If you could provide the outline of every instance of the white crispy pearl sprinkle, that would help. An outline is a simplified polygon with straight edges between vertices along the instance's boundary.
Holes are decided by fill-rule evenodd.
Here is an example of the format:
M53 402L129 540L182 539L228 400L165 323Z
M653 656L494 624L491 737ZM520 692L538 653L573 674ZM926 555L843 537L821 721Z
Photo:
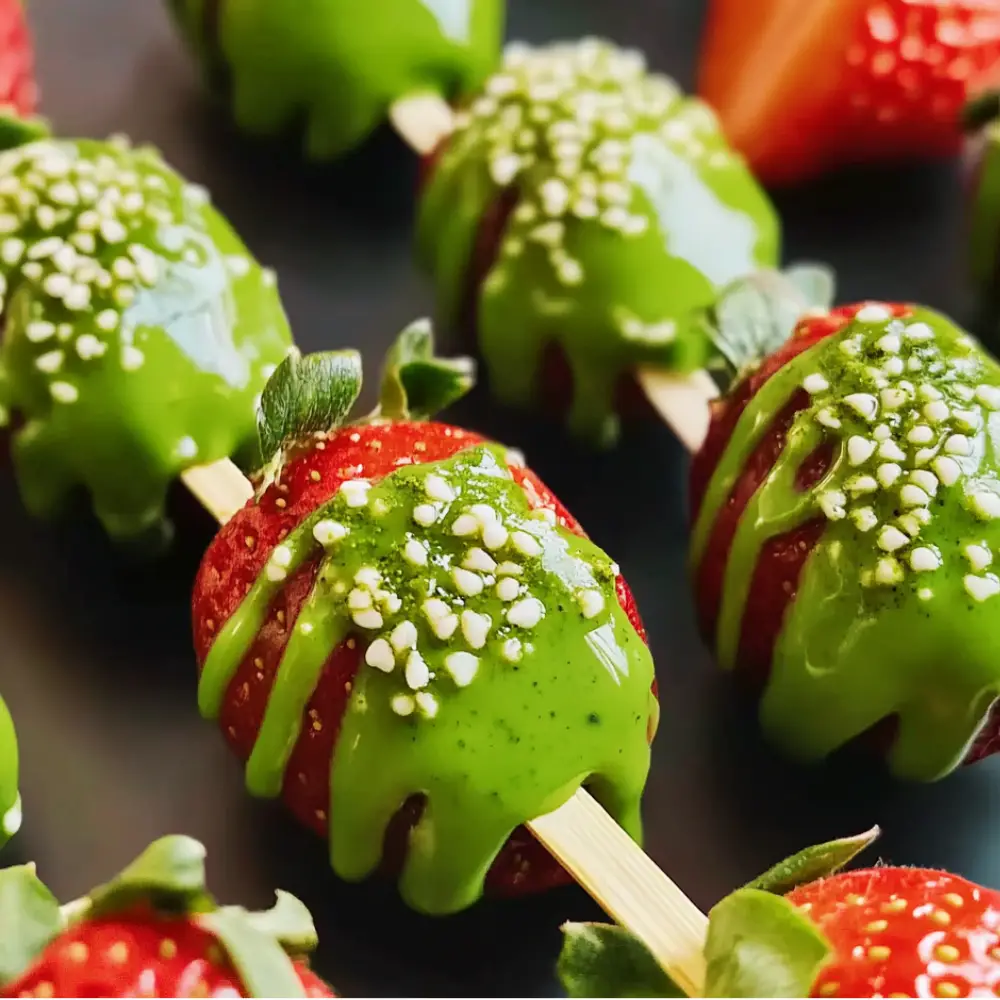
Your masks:
M325 547L329 547L346 537L348 530L343 524L329 519L324 519L317 522L313 528L313 535L317 542Z
M415 648L418 640L418 635L415 624L408 620L404 620L397 625L393 630L390 636L390 642L393 649L397 652L401 652L405 650Z
M577 595L583 616L587 619L594 618L604 610L605 602L603 595L598 590L584 590Z
M368 646L365 656L365 663L385 673L391 673L395 667L395 659L393 651L389 643L383 638L377 638Z
M954 485L958 480L961 474L961 466L952 458L946 456L942 456L934 460L932 464L933 469L942 484L949 486Z
M969 574L962 579L967 592L974 600L982 602L1000 593L1000 580L994 575L980 576Z
M340 491L344 496L349 507L356 508L366 506L368 503L369 492L371 488L370 482L356 479L343 482L340 487Z
M481 523L472 515L467 513L459 516L454 522L451 529L453 535L460 537L465 537L477 535L481 530Z
M854 410L854 411L867 420L871 420L876 417L878 410L878 401L876 397L868 393L852 393L844 397L844 402Z
M903 570L899 562L894 557L882 557L876 564L874 576L876 582L881 585L886 586L894 585L902 581L904 577Z
M963 456L967 456L971 454L971 443L968 437L963 434L953 434L945 441L944 450L949 454Z
M506 619L510 624L527 629L534 628L544 616L545 608L541 601L534 597L530 597L521 600L510 607L506 613Z
M805 377L802 384L804 389L809 393L813 395L824 392L829 388L829 383L826 378L816 372Z
M433 500L445 503L453 502L456 497L454 490L449 485L444 478L436 474L431 474L426 477L424 482L426 494Z
M452 570L452 578L455 586L459 593L464 596L471 597L476 596L481 593L484 587L484 583L481 576L470 571L460 568L456 568Z
M876 474L879 484L886 488L891 487L899 478L902 473L902 468L897 464L893 462L886 462L877 467Z
M404 558L410 563L415 566L425 566L427 563L427 551L424 545L410 537L404 545Z
M523 531L515 531L510 536L510 542L517 552L524 556L529 557L538 556L541 552L541 546L535 537Z
M888 525L883 528L878 537L878 545L883 551L890 552L894 552L907 544L909 540L905 534L892 525Z
M50 395L58 402L66 404L75 402L79 397L78 389L72 384L62 381L52 381L49 386Z
M926 572L938 569L941 565L941 560L938 554L931 548L925 546L921 546L913 549L910 554L909 561L911 568L916 572Z
M351 615L353 621L360 627L369 630L373 630L381 628L383 624L383 618L381 613L373 608L355 611Z
M481 649L485 644L492 623L490 617L467 609L463 611L460 617L461 630L464 638L473 649Z
M460 651L448 655L445 659L445 667L458 687L466 687L472 682L476 675L479 667L479 658L471 653Z
M875 303L863 306L856 314L856 318L859 322L868 324L869 323L874 324L888 321L892 315L889 309L882 305Z
M415 702L412 696L404 694L397 694L392 697L390 704L394 713L400 716L405 717L413 714L415 707Z
M907 484L902 487L900 491L900 499L903 505L907 507L920 507L925 506L929 503L930 499L929 495L921 488L912 484Z
M978 386L975 390L975 399L992 410L1000 410L1000 387L984 384Z
M969 498L970 507L977 516L984 520L990 520L1000 518L1000 496L991 491L980 491L972 494Z
M439 705L438 701L432 693L428 691L420 691L415 694L414 699L417 706L423 715L430 719L436 718L439 710Z
M847 497L842 491L836 490L829 490L820 494L818 498L818 502L822 510L829 520L838 520L846 517L846 511Z
M469 549L462 563L462 567L469 570L484 573L490 573L496 571L497 563L489 554L479 547L474 547Z
M847 447L848 459L851 465L855 466L859 466L865 463L871 457L874 452L877 444L872 440L856 435L848 438Z
M436 522L438 515L436 508L428 504L420 504L415 507L413 511L413 518L416 523L424 527L429 527Z
M974 572L981 572L992 564L992 554L988 548L984 545L978 544L969 544L962 550Z
M413 648L407 658L405 668L405 679L408 686L415 691L427 686L430 681L430 672L428 666L419 652Z

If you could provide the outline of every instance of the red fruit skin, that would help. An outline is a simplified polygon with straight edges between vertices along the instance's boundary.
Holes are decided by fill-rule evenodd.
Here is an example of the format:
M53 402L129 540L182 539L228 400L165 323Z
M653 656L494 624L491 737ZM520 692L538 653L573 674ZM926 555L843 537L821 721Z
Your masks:
M730 141L745 155L760 181L770 185L794 183L843 164L885 160L898 161L955 155L962 146L960 113L968 98L1000 84L1000 3L995 0L809 0L712 0L699 65L698 93L716 108Z
M821 929L832 946L833 955L814 983L811 997L928 996L932 997L993 996L1000 985L1000 893L944 872L926 869L883 867L842 873L801 887L786 895Z
M802 568L826 526L825 518L817 518L770 540L763 547L754 570L742 623L735 671L756 689L762 690L770 673L773 652L788 608L795 600ZM809 405L809 396L801 389L773 419L772 424L749 459L712 526L702 559L694 571L693 583L699 628L707 643L714 645L727 559L742 513L783 452L786 434L797 411ZM739 419L749 402L768 380L797 355L842 328L867 302L832 309L827 315L804 319L784 346L764 360L760 366L737 383L727 395L713 404L712 419L704 444L692 460L689 484L689 506L693 523L697 519L706 490ZM963 763L972 763L1000 750L1000 704L993 709ZM825 475L832 457L830 446L823 444L806 459L797 472L796 485L806 491ZM904 317L911 312L909 305L882 303L896 317ZM893 728L878 728L879 746L892 738Z
M37 107L38 93L34 75L34 60L30 34L20 0L0 0L0 105L7 105L23 118L32 115Z
M232 968L214 937L187 918L163 918L146 911L137 911L110 918L80 923L51 943L25 973L0 990L0 997L46 996L66 997L247 997L238 973ZM296 959L296 971L308 997L332 997L336 994L303 963Z
M252 502L220 530L204 557L195 582L193 604L194 644L199 667L203 664L216 632L235 610L263 568L273 547L308 514L331 498L345 479L362 478L375 482L402 465L440 461L485 440L474 433L439 423L396 422L388 424L348 427L332 434L321 449L300 454L284 466L281 486L272 485L257 504ZM354 677L360 665L363 646L350 639L331 654L307 708L308 720L289 760L282 798L298 819L320 835L327 836L330 763ZM243 761L249 757L266 708L268 697L288 638L287 623L293 622L313 584L319 563L318 557L290 576L268 619L229 686L219 720L227 740ZM518 828L501 851L487 878L487 890L497 895L517 895L567 883L571 878L525 828ZM532 471L516 466L509 467L533 507L552 507L560 525L582 536L582 527ZM405 853L406 833L419 814L419 803L412 801L397 817L388 832L385 853L386 869L396 870ZM620 604L645 642L646 635L629 587L619 575L617 589Z

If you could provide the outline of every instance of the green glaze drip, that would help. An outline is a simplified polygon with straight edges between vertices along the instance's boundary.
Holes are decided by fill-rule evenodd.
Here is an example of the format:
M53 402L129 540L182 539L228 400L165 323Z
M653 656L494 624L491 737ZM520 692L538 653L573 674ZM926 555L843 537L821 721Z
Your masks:
M478 295L477 330L494 393L508 405L527 406L535 397L544 349L551 341L562 345L574 377L574 397L568 420L575 433L605 444L617 434L613 392L621 375L640 364L688 370L702 365L709 346L697 313L712 303L720 286L779 260L779 224L773 208L738 156L729 149L708 106L681 95L671 80L648 72L640 55L591 40L535 50L510 45L501 71L487 83L485 93L459 116L457 131L423 194L419 225L420 254L437 282L439 309L450 324L458 322L481 219L501 197L515 193L519 204L503 232L497 260Z
M779 412L802 387L812 395L810 405L796 414L780 458L743 513L727 560L716 639L718 657L725 668L734 666L753 567L768 540L814 518L827 518L826 530L805 563L796 595L786 611L761 706L762 725L771 737L799 757L816 760L891 714L899 716L899 731L890 753L890 767L897 776L933 781L959 764L1000 692L1000 665L997 660L1000 583L993 564L1000 549L1000 366L964 333L940 315L919 307L904 319L892 319L887 309L872 303L843 330L799 354L766 382L744 411L711 480L692 537L692 562L699 563L713 526L745 464ZM834 444L834 459L824 479L806 492L795 490L795 474L802 462L824 439Z
M276 797L322 667L332 650L351 634L365 637L366 660L355 680L331 765L330 833L333 868L345 879L362 879L378 867L386 824L411 795L426 795L426 808L411 837L401 885L404 896L416 909L437 914L459 910L478 899L490 863L517 825L559 807L585 781L632 837L641 837L639 802L649 764L647 727L653 707L651 657L615 598L616 568L596 546L555 524L550 511L533 511L504 463L502 448L482 446L465 449L447 461L400 468L371 488L349 483L274 549L267 567L216 639L202 671L199 693L202 714L216 716L235 671L247 653L286 577L306 560L322 556L317 582L295 623L247 769L247 785L256 795Z
M25 423L14 435L13 455L23 503L36 515L52 515L77 484L90 490L97 516L112 536L125 539L162 526L166 489L181 470L232 455L255 462L255 403L270 373L286 354L292 340L271 273L256 263L200 187L187 184L150 149L131 149L123 142L38 141L0 155L0 288L6 323L0 355L0 416L19 411Z
M9 712L2 698L0 698L0 847L20 829L21 817L21 807L18 786L18 775L19 767L17 738Z
M233 113L238 125L253 135L273 137L304 120L307 155L315 159L330 159L359 144L383 121L391 105L401 98L429 92L453 99L474 92L495 67L502 37L505 5L502 0L381 0L376 11L361 10L355 0L221 0L170 0L177 20L195 53L209 69L220 59L228 71ZM218 4L216 38L206 38L206 3Z

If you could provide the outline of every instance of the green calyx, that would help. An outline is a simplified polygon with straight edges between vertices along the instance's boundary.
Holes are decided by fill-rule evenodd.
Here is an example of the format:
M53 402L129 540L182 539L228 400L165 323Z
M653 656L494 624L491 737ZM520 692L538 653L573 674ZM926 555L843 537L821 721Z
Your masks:
M307 441L313 435L327 433L346 424L363 384L362 360L358 351L348 350L315 353L304 356L293 348L271 376L262 393L258 416L258 429L261 451L266 463L262 481L265 486L276 478L290 449ZM426 420L467 393L474 384L474 363L468 358L443 359L435 357L433 331L429 320L418 320L403 330L390 350L384 363L379 404L373 412L358 423L380 420Z
M75 924L114 916L144 906L165 918L189 917L217 939L251 996L306 996L291 957L309 953L318 941L308 909L292 895L278 891L276 904L268 911L253 913L239 907L219 907L205 886L205 848L200 842L182 835L169 835L154 842L118 875L82 898L62 907L36 874L34 865L23 865L0 871L0 988L17 979L59 935Z
M703 997L808 997L820 970L832 951L830 944L805 914L781 895L805 883L835 874L875 840L880 832L876 826L864 834L807 848L771 868L763 875L721 900L709 913L708 932L704 950L706 976ZM564 941L557 972L569 997L681 997L686 995L660 965L645 944L622 927L585 923L568 923L563 927Z
M47 120L38 116L25 117L9 114L0 114L0 151L12 149L42 139L49 138L52 134L51 128Z
M813 311L827 312L832 307L835 295L835 275L823 265L796 264L783 271L761 270L731 283L721 290L715 303L704 312L702 322L705 334L714 347L714 355L706 366L724 391L735 381L786 342L802 318Z

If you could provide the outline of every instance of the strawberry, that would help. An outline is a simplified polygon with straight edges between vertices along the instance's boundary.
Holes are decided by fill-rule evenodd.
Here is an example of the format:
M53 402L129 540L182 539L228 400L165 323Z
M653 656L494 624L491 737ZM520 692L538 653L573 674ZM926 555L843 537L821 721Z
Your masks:
M1000 749L1000 717L982 692L996 682L996 666L977 644L992 633L993 552L1000 543L994 523L993 409L1000 407L1000 367L947 319L915 305L863 303L804 318L786 344L744 374L714 407L708 438L691 464L690 501L693 517L693 580L700 627L724 667L733 668L761 693L761 723L771 737L800 759L819 759L861 735L888 755L890 770L900 776L930 781ZM925 713L929 689L938 706L949 700L955 709ZM961 642L960 658L944 655Z
M467 367L430 359L430 329L420 326L407 330L386 370L382 404L376 418L344 427L322 417L312 428L334 427L303 441L300 427L276 478L262 481L257 497L222 529L207 551L195 583L193 603L194 645L202 668L238 608L300 524L360 480L376 488L399 471L428 469L491 445L477 434L445 424L414 419L465 391L470 383ZM354 624L327 656L300 718L306 723L294 740L279 784L273 786L301 822L325 835L336 819L331 804L331 762L339 748L344 719L368 666L393 671L392 652L387 641L373 642L364 616L374 610L354 612ZM321 561L316 553L282 580L256 637L247 647L214 710L229 743L242 759L252 759L295 624L315 589ZM568 881L568 876L523 827L517 828L489 866L488 889L503 894L520 894ZM563 505L514 452L507 451L504 471L519 488L527 509L564 531L583 537L582 528ZM384 863L397 870L407 850L407 836L425 807L415 795L390 811L398 814L388 830ZM612 565L607 592L618 600L623 615L619 627L632 630L645 659L645 632L627 584ZM429 702L418 685L415 703L408 693L393 697L403 699L404 718L432 723L448 692ZM473 649L483 648L485 636L478 639L466 630L478 621L475 601L468 595L461 630ZM501 546L488 552L475 548L476 565L486 574L508 551ZM656 722L643 711L641 722L642 754ZM428 396L429 379L417 379L419 364L439 382ZM468 525L456 520L454 534L479 530L467 514ZM520 639L511 638L501 648L520 657ZM407 542L407 559L414 540L400 536L393 545L397 552ZM395 612L382 602L378 620ZM375 600L386 602L391 595L375 589ZM656 714L646 688L641 700ZM571 624L576 613L567 606L564 619ZM520 724L515 717L501 723L507 729ZM411 686L412 653L405 672ZM474 793L462 808L475 809ZM499 581L496 590L519 588ZM498 608L487 621L498 622ZM483 528L483 546L491 545ZM335 868L338 845L333 837ZM402 627L413 631L409 619Z
M967 99L1000 82L1000 4L994 0L817 0L809 5L793 0L712 0L700 61L698 93L714 107L731 142L745 155L758 178L767 185L794 183L848 163L950 156L961 150L960 114Z
M0 958L0 996L128 997L334 996L329 987L308 968L304 956L315 946L316 936L308 910L295 898L279 891L277 904L267 913L251 913L238 907L219 907L204 888L204 846L188 837L170 835L155 842L115 879L62 908L29 865L0 871L0 936L5 943Z
M843 872L839 870L878 836L879 829L808 849L779 864L711 909L705 951L707 971L704 996L756 997L929 997L993 996L1000 985L1000 893L946 872L921 868L879 867ZM684 996L641 943L622 930L598 924L568 924L559 971L570 996Z
M1 0L0 5L0 106L22 117L28 117L34 114L37 106L38 93L34 77L34 59L30 35L21 0Z

